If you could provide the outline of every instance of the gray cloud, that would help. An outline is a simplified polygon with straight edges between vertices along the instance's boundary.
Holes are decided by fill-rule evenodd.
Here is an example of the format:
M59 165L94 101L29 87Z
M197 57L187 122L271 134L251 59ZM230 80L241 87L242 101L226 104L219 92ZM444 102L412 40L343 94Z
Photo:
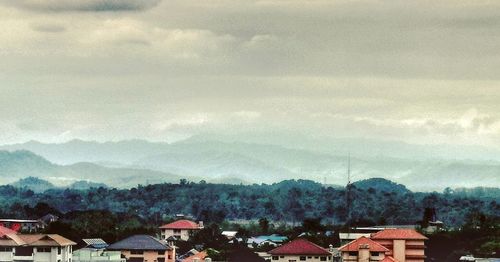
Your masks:
M35 11L48 12L82 11L85 12L114 11L138 11L151 8L157 5L162 0L42 0L20 0L16 1L4 1L18 7Z
M0 1L0 22L3 26L0 38L0 121L0 143L36 139L59 141L74 138L96 139L147 138L159 140L185 136L208 130L216 132L255 130L303 130L310 133L395 139L423 143L449 142L500 146L500 58L498 20L499 2L468 0L457 3L453 0L436 1L264 0L226 0L210 1L188 0L154 1L40 0ZM120 10L144 10L144 12L111 12Z

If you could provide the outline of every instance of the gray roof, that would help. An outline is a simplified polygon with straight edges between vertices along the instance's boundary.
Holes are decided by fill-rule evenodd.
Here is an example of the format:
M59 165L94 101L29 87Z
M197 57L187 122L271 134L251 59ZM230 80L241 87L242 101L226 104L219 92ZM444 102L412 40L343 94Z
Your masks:
M107 247L108 250L147 250L164 251L170 249L170 246L165 242L157 239L151 236L145 235L135 235L130 237L112 244Z

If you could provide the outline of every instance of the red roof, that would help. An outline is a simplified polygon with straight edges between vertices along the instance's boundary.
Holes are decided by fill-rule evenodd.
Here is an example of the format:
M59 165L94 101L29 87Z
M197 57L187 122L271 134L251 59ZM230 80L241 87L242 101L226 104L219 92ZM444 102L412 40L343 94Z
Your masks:
M330 255L332 254L325 249L305 239L297 239L276 248L270 251L269 250L269 254L274 255Z
M371 239L396 239L415 240L427 240L428 238L423 235L412 229L385 229L385 230L375 233L371 236Z
M188 220L179 220L162 226L161 225L160 229L200 229L200 227L198 223Z
M1 226L0 227L0 237L2 237L6 235L13 234L17 234L17 232L11 229Z
M370 239L363 236L359 238L339 248L339 251L346 251L344 252L353 251L358 251L361 245L368 245L370 251L379 252L386 252L391 251L380 244Z
M387 256L382 260L379 262L399 262L399 261L390 256Z

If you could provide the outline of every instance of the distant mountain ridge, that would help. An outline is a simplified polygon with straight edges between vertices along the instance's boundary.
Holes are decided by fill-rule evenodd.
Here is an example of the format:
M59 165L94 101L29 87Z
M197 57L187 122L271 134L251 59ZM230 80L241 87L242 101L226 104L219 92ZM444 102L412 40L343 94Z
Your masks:
M51 172L60 175L57 171L63 169L73 177L84 174L81 179L90 180L108 178L104 183L124 184L130 185L129 179L136 183L140 181L144 184L160 181L156 178L167 176L197 181L202 180L233 183L237 181L244 183L270 183L288 179L309 179L343 186L346 182L347 156L325 152L325 146L319 146L317 150L300 148L301 141L297 141L297 147L288 148L277 143L273 144L252 143L233 141L226 142L198 136L171 144L134 140L101 143L89 141L75 140L60 144L46 144L33 141L23 144L10 145L0 147L9 150L30 150L59 165L53 164L42 158L33 159L29 165L40 165L40 168L28 169L26 175L41 176ZM380 177L402 184L415 191L441 191L447 187L478 187L485 186L500 187L500 162L490 161L479 161L432 159L427 160L417 159L413 160L386 156L375 155L366 158L365 154L353 155L351 168L354 181ZM0 173L3 170L0 153ZM100 175L89 175L96 172ZM7 170L14 168L6 166Z
M110 186L121 188L133 187L148 182L152 183L173 182L179 181L181 177L168 173L144 169L130 168L112 168L100 166L92 163L79 163L65 166L54 164L39 156L29 151L16 151L12 152L4 151L0 151L0 184L8 184L24 178L33 177L23 182L25 183L34 182L33 178L45 179L56 186L67 186L75 182L83 180L95 183L103 183Z

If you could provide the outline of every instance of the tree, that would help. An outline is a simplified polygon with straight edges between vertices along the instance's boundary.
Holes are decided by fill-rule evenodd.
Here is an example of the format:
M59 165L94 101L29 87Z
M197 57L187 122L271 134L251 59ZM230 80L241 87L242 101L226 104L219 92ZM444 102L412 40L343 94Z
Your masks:
M259 224L261 231L263 234L267 234L269 230L269 222L267 218L262 218L260 219L259 220Z

